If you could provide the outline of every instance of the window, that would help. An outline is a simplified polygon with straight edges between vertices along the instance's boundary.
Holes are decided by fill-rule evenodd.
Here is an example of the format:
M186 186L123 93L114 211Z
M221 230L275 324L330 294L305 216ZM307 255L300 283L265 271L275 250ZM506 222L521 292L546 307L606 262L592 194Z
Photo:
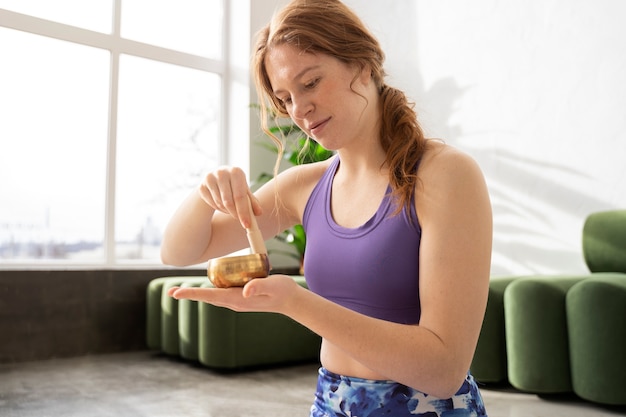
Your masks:
M173 211L205 171L223 163L226 136L224 132L225 68L224 56L226 9L224 0L96 0L87 2L80 0L0 0L0 118L0 261L0 265L116 265L128 263L158 264L161 234Z

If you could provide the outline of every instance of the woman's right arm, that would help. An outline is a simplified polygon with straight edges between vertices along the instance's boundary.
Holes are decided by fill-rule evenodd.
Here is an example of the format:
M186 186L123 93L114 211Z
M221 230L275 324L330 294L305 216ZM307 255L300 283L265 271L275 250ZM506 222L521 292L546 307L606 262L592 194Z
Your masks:
M245 173L239 168L221 168L206 175L202 183L181 205L174 214L164 232L161 249L161 258L163 263L176 266L195 265L216 257L224 256L248 246L245 229L250 223L250 201L259 227L265 239L269 239L281 231L300 222L305 205L313 188L329 164L330 160L291 167L265 184L253 194L248 186Z
M161 247L161 261L167 265L182 266L191 265L203 262L211 234L211 219L216 211L209 206L200 198L198 189L195 189L184 201L170 220L164 232Z
M179 266L194 265L245 248L247 244L245 230L242 226L250 222L248 200L252 201L254 211L258 216L262 210L258 201L253 197L246 180L245 172L238 168L221 168L206 175L202 182L183 202L173 215L164 232L161 248L161 259L164 264Z

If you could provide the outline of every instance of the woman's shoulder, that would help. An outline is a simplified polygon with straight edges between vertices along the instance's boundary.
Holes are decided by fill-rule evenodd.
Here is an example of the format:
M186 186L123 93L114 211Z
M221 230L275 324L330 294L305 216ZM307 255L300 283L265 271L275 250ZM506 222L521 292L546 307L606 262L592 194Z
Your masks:
M294 166L287 169L280 173L275 179L276 188L273 189L279 194L282 201L292 208L296 208L296 212L301 212L311 193L324 174L329 168L336 157L336 155L327 160Z
M326 160L294 166L287 169L279 175L279 179L287 185L295 187L301 187L312 183L316 184L334 161L337 156L334 156Z
M439 142L432 141L424 155L418 169L418 182L416 186L416 202L424 213L430 207L463 207L469 204L478 204L489 200L485 178L477 162L469 154L455 147Z
M421 180L435 181L456 180L456 177L468 175L482 177L482 173L476 161L467 153L455 147L440 141L430 140L420 163L418 174Z

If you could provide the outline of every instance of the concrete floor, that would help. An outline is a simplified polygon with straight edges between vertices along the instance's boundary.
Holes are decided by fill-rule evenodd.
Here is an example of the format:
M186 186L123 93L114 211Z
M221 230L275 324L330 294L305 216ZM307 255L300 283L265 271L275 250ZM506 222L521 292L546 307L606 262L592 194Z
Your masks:
M317 364L305 364L269 369L260 369L234 373L219 373L206 368L151 352L128 353L0 365L0 416L5 417L102 417L106 416L127 417L160 416L247 417L306 417L313 398L317 373ZM506 389L482 389L483 396L490 417L597 417L626 416L626 407L621 409L600 407L570 397L548 400Z

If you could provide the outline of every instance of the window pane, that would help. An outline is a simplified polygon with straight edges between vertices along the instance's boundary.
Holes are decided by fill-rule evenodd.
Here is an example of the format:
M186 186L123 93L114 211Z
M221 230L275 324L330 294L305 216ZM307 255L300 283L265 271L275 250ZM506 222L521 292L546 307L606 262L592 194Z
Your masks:
M122 0L121 23L121 37L211 58L217 59L221 56L223 5L223 0L181 0L177 1L159 0Z
M52 1L48 0L0 0L0 8L44 19L105 33L110 33L112 27L113 5L112 0L56 0Z
M200 182L202 173L216 166L219 153L218 133L219 129L220 78L214 74L124 55L120 61L119 113L118 120L116 190L116 259L142 259L158 262L161 234L175 209L186 195Z
M8 29L0 28L0 53L2 60L0 83L0 188L0 262L40 259L68 259L85 260L102 259L102 248L104 233L104 198L109 76L109 54L103 51Z

